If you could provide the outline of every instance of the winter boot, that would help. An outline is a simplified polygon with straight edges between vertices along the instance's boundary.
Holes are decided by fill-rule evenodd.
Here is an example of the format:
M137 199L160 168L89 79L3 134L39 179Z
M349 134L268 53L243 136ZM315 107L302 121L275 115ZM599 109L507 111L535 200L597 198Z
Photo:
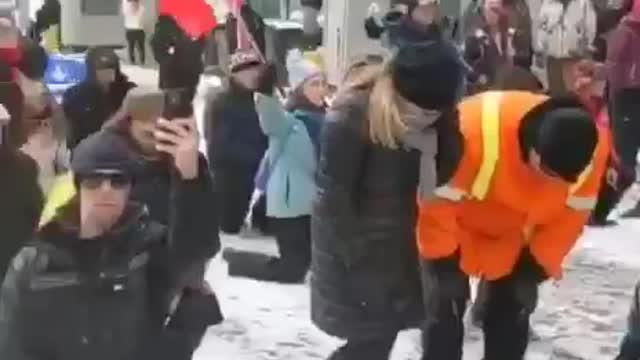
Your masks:
M278 260L277 258L264 254L246 251L242 251L228 248L223 251L223 258L228 264L228 275L234 277L243 277L266 281L272 281L274 277L273 266Z

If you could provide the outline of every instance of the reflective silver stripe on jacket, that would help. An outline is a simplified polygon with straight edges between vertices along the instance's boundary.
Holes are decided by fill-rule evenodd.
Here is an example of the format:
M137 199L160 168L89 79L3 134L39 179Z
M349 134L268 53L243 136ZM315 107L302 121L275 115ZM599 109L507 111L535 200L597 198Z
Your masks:
M589 211L594 209L596 205L597 201L596 197L569 196L566 201L566 205L571 208L578 211Z
M460 189L455 188L447 185L438 187L434 191L437 197L453 201L458 202L464 199L466 195L466 192Z

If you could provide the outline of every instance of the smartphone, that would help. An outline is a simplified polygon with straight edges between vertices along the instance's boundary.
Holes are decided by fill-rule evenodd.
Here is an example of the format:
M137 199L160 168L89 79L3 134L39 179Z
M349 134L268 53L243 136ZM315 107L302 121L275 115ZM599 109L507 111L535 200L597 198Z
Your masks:
M168 120L171 120L177 118L187 118L192 116L194 112L192 102L192 92L185 88L180 88L178 89L170 89L165 91L165 96L163 117Z

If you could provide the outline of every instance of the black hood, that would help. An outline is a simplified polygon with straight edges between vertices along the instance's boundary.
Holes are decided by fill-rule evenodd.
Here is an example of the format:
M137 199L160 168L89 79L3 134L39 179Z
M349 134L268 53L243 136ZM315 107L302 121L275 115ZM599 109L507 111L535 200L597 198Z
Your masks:
M86 65L87 73L85 81L94 83L96 80L96 76L98 68L110 68L116 71L115 83L127 82L128 80L127 76L122 73L120 64L120 60L117 55L112 49L103 47L93 47L88 50L86 56Z

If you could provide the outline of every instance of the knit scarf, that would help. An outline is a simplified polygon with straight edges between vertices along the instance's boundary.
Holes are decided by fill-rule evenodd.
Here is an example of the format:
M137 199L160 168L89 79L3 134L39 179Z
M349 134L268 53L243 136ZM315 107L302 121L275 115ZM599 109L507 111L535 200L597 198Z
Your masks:
M432 199L437 180L436 157L438 146L438 137L437 132L434 126L442 113L435 111L425 110L411 103L407 102L405 107L402 112L403 121L407 128L402 140L405 146L410 149L414 149L420 151L421 155L420 162L420 175L418 191L419 198L423 200Z

